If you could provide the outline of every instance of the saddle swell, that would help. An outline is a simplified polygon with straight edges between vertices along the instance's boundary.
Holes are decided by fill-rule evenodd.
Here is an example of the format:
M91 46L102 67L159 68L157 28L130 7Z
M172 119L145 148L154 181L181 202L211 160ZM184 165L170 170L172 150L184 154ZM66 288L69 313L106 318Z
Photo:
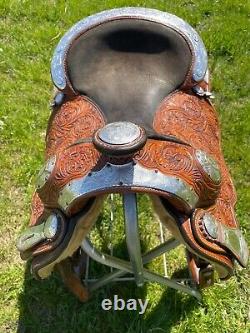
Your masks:
M236 260L245 268L248 257L248 251L234 214L236 193L221 151L219 123L216 112L208 99L210 85L208 77L206 52L200 37L188 24L172 15L152 10L127 8L100 13L78 23L60 41L52 61L52 78L58 91L55 97L53 111L49 120L46 137L46 162L38 177L37 188L33 198L30 228L37 238L25 235L19 239L18 246L23 258L33 257L32 267L36 277L45 278L57 267L63 276L64 281L78 281L78 287L72 290L83 301L86 293L74 272L68 273L72 278L65 278L64 262L77 251L83 239L87 236L100 212L105 196L109 193L143 192L149 194L160 220L187 249L189 270L196 283L205 286L209 283L199 276L199 270L215 267L221 278L228 278L233 274Z

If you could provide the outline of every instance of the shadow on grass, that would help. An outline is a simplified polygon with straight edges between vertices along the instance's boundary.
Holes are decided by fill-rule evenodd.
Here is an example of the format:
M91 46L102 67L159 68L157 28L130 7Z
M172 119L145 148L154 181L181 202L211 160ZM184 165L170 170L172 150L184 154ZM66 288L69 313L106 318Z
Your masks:
M166 291L163 293L161 298L150 314L148 315L143 324L143 330L137 332L149 333L158 332L162 332L167 333L171 332L174 326L178 326L180 322L189 316L195 309L202 305L193 297L182 293L170 288L166 288ZM180 269L173 274L171 278L182 278L188 275L188 269Z
M38 281L33 278L30 273L30 267L27 265L25 276L24 292L19 296L19 306L20 310L19 323L17 333L79 333L104 333L109 332L116 333L130 333L171 332L171 328L175 326L186 317L198 306L198 302L194 298L175 291L169 288L166 289L158 303L149 314L139 315L139 311L130 311L126 310L120 311L104 311L101 307L101 303L104 298L108 298L113 300L114 294L125 300L132 298L145 300L147 297L147 283L141 288L137 288L133 282L111 284L95 292L89 302L85 304L80 303L66 290L59 277L55 274L47 280L42 281ZM178 271L176 277L184 271Z

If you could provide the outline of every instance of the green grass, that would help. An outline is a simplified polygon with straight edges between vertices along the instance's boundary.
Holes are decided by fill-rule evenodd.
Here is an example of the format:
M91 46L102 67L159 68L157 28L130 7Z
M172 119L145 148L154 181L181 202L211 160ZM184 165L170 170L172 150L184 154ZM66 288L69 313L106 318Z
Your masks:
M62 35L72 24L86 16L108 8L127 6L138 6L153 7L173 13L183 18L196 28L201 35L209 52L209 60L216 106L221 120L223 150L238 193L237 215L245 236L248 228L250 207L249 174L250 157L249 148L250 144L249 81L249 8L246 1L234 0L213 1L209 0L141 1L73 1L24 1L0 0L0 154L1 172L0 195L0 333L11 332L27 333L110 332L115 333L186 332L241 333L249 331L249 275L247 270L238 270L237 275L225 283L217 281L214 287L204 291L204 299L202 305L190 297L154 284L148 284L140 290L130 284L124 285L116 284L100 290L94 294L92 299L88 304L82 305L65 290L58 277L54 276L43 282L36 281L30 276L29 269L20 259L14 245L16 237L28 222L29 216L29 205L36 175L43 162L44 136L49 113L49 104L52 88L49 71L51 57L54 48ZM101 310L101 300L107 296L111 297L116 293L126 299L132 297L149 299L149 306L144 316L127 311L113 313ZM140 214L144 236L143 244L146 248L154 241L148 222L154 219L150 211L147 199L142 198ZM171 260L170 273L183 268L183 260L179 265L182 249L174 252L169 256ZM108 220L107 210L103 214L103 221L95 231L97 239ZM116 250L122 252L118 237L116 237ZM153 269L161 269L160 262L152 264Z

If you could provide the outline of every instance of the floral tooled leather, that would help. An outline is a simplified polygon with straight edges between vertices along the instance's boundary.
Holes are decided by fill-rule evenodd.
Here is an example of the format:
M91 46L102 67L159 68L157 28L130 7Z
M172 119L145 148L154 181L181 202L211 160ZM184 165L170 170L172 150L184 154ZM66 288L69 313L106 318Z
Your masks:
M60 150L65 148L71 144L80 139L92 137L95 131L105 125L104 117L98 107L90 100L82 96L78 96L73 99L66 102L57 110L52 113L47 131L46 140L46 159Z
M32 195L31 213L30 222L30 226L35 225L37 222L41 217L44 213L45 212L44 207L44 205L42 201L37 192L34 192L33 197Z
M236 195L234 187L222 153L220 141L220 133L218 119L216 112L210 103L205 99L179 91L167 97L160 105L155 115L154 124L155 129L159 134L172 135L178 137L191 145L195 149L202 149L211 155L219 165L222 179L221 186L216 202L215 215L219 218L220 222L232 227L237 227L238 225L234 215L234 207L236 200Z
M97 106L87 98L82 96L76 96L75 98L67 101L58 109L54 110L50 118L46 136L46 159L56 154L56 163L53 171L45 185L42 189L38 190L39 195L45 206L52 208L57 207L58 191L71 180L83 176L89 172L91 168L95 166L99 156L99 154L91 143L85 143L74 145L75 142L82 139L91 138L95 131L103 126L105 122L103 115Z
M82 177L86 175L94 168L98 161L100 154L95 148L92 143L78 143L80 144L73 145L63 150L59 150L56 155L56 163L52 173L45 184L41 189L37 190L45 206L52 207L57 207L58 197L60 190L67 184L72 180Z
M149 140L145 146L134 158L142 165L147 168L156 169L164 174L180 178L189 184L199 196L199 206L206 206L214 203L219 193L220 187L220 182L217 183L210 179L203 171L195 157L195 151L192 147L170 142L153 140Z

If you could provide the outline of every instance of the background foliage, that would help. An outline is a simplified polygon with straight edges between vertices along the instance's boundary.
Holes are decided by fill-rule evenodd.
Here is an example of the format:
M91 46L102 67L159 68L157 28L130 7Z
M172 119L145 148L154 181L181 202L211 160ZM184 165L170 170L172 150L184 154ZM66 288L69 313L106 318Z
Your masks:
M1 171L0 194L0 333L9 332L29 333L108 332L215 332L247 332L249 328L249 278L247 270L239 270L236 275L226 283L217 281L214 287L204 291L204 300L201 305L194 299L180 293L150 283L140 290L131 285L118 285L110 286L95 293L88 304L82 305L67 292L56 275L43 282L34 281L29 273L29 269L20 259L14 245L16 237L28 222L29 216L29 205L36 175L43 162L44 136L49 113L49 104L52 88L49 71L50 61L54 48L65 31L77 21L90 14L114 7L131 6L152 7L178 15L187 21L201 34L208 51L214 92L216 96L215 103L221 121L223 150L238 193L237 216L246 236L249 221L250 203L249 178L250 147L249 76L249 3L238 0L221 0L129 1L119 0L97 1L73 0L69 1L35 0L24 1L0 0L0 159ZM112 297L115 293L127 299L131 297L149 299L149 305L144 317L134 312L104 312L99 305L104 297ZM142 197L140 216L145 237L143 243L145 247L154 242L148 223L154 219L146 198ZM179 260L182 250L170 254L171 261L170 272L180 269ZM96 231L97 238L109 217L106 209ZM118 231L116 239L117 251L122 252ZM160 269L160 264L157 260L153 267Z

